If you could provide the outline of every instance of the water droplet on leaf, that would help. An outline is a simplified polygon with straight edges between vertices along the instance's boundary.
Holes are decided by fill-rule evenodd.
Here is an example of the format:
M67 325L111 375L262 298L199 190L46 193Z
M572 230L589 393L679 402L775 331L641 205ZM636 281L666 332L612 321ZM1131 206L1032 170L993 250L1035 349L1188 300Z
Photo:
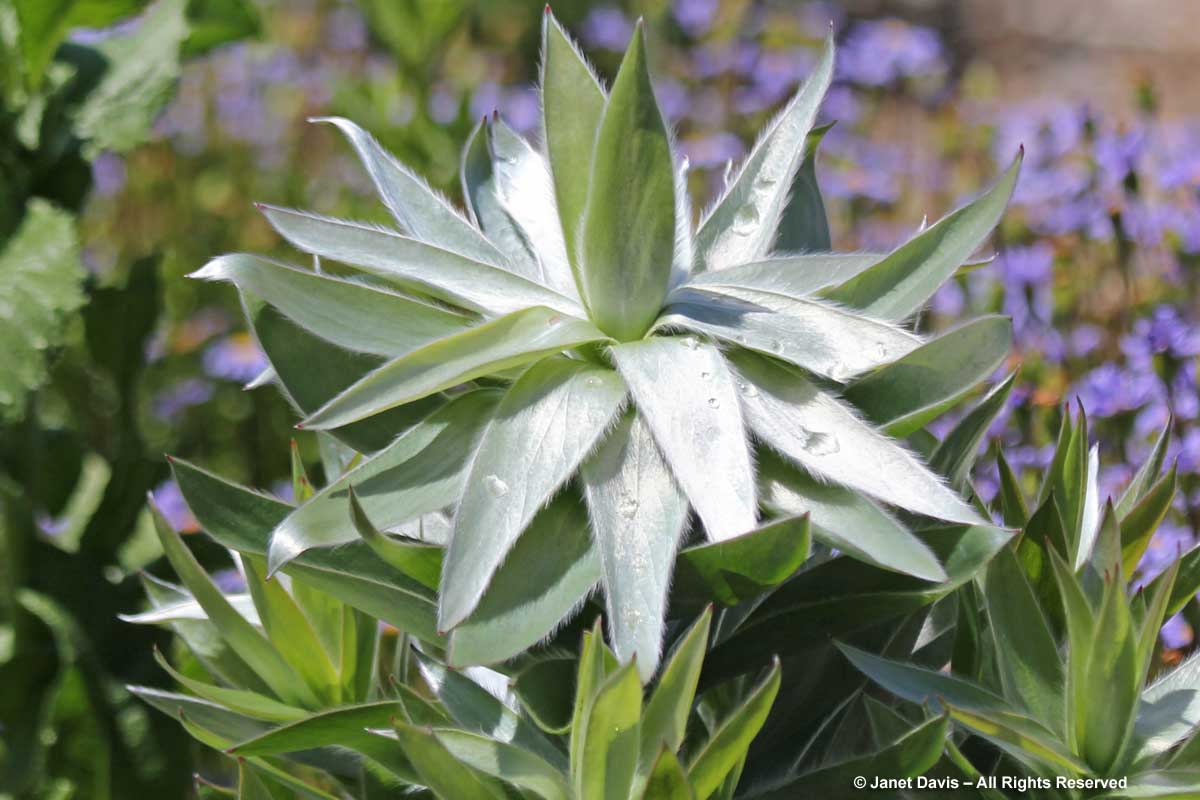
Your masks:
M710 397L707 402L708 406L715 409L720 407L720 401L715 397Z
M495 498L500 498L506 495L509 490L508 484L496 475L492 474L487 476L484 481L486 490Z

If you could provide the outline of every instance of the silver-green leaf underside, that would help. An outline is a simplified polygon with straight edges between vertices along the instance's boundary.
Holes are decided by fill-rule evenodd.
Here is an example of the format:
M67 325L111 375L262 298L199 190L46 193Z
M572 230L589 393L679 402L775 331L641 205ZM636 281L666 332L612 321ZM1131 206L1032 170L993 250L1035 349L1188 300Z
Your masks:
M532 245L502 202L496 167L489 147L490 127L486 117L472 131L463 149L460 175L465 202L472 217L495 247L503 253L514 271L533 281L540 281L541 269Z
M795 371L742 350L731 357L741 377L755 391L742 395L747 422L761 440L814 474L908 511L954 522L975 524L981 521L979 515L908 450L862 421L847 407Z
M577 240L587 200L596 135L606 102L605 92L595 74L575 44L550 13L546 13L543 20L541 85L543 132L563 234L569 257L575 259Z
M872 268L827 294L829 298L881 319L902 320L919 310L946 280L981 246L1000 220L1015 185L1022 158L1019 154L1012 165L995 185L977 199L922 231Z
M475 391L455 399L407 431L381 452L328 485L286 517L272 532L268 568L272 573L307 549L318 547L335 547L361 538L351 517L348 492L352 486L359 502L374 524L384 530L395 530L405 523L414 523L421 515L453 505L461 495L470 460L499 396L495 391ZM413 537L420 535L414 524L403 531Z
M385 204L404 230L417 239L485 262L497 262L503 257L483 234L443 197L389 153L369 134L353 122L343 118L329 117L312 120L334 124L353 145Z
M440 626L448 631L474 611L491 578L521 534L544 505L572 475L609 426L624 401L626 392L620 377L611 370L563 358L547 358L530 368L515 382L502 401L476 453L455 518L455 525L444 567L440 601Z
M379 367L348 388L303 422L304 428L321 429L336 428L490 374L529 363L545 356L606 337L589 322L564 315L546 307L532 307L480 325L461 333L439 340Z
M769 253L776 239L780 221L789 198L793 180L805 157L805 141L812 127L821 101L832 79L834 60L833 40L831 35L827 40L821 59L798 93L769 125L721 196L701 222L697 237L698 255L697 271L719 270L762 259Z
M729 287L715 287L710 291L677 292L674 301L657 323L658 328L679 327L701 333L784 360L831 380L842 381L907 355L921 345L920 338L892 324L867 318L818 299L792 298L772 293Z
M636 656L642 682L648 682L657 669L664 631L667 596L677 546L688 516L688 506L641 415L630 411L584 465L583 475L587 501L600 559L610 635L617 655L623 662Z
M437 339L465 330L474 323L468 317L379 287L287 265L252 255L234 254L214 259L189 277L207 280L228 280L241 288L267 300L283 314L311 332L347 350L389 357L397 357Z
M545 305L567 314L582 315L582 309L576 302L498 265L371 225L340 220L304 212L261 205L263 213L276 230L296 248L320 257L366 270L398 284L455 305L487 315L499 315L536 305Z
M755 528L757 513L754 478L744 426L737 384L720 352L712 344L690 337L659 337L612 346L611 353L674 476L696 510L711 540L723 540Z
M819 290L840 285L853 278L882 260L886 256L876 253L814 253L816 254L780 255L715 271L703 272L691 276L687 283L671 294L672 301L677 292L693 289L714 289L725 287L748 289L779 294L795 298L806 297Z
M658 314L668 290L675 245L675 169L669 135L657 105L649 76L642 27L637 26L602 116L596 140L580 247L580 274L582 295L592 318L600 328L621 341L643 336Z

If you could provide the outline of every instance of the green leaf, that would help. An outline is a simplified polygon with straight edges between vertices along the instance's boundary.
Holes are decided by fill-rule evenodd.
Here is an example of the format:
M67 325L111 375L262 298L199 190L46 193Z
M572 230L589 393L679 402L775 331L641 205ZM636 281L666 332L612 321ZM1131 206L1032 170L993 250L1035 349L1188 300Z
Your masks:
M393 719L402 713L401 705L394 699L332 709L309 715L254 737L243 739L229 751L235 755L245 757L275 755L337 745L353 747L368 735L386 742L377 735L367 733L367 729L380 729L388 727Z
M696 796L680 761L673 751L664 747L652 764L644 790L640 796L642 800L695 800Z
M566 733L570 730L576 669L575 657L566 655L536 659L517 673L512 680L512 688L526 714L544 731L557 734Z
M593 627L583 634L575 683L574 699L570 716L569 761L573 771L578 770L582 760L582 750L586 736L586 712L600 686L615 667L610 669L609 662L616 663L616 659L604 644L600 620L596 619Z
M1014 188L1023 155L1023 149L1011 166L994 186L977 199L925 229L869 270L826 294L830 299L881 319L902 320L919 310L937 290L984 242L1001 217Z
M1010 467L1002 452L997 451L997 461L999 477L999 498L1002 517L1006 526L1016 529L1024 528L1030 522L1030 517L1027 502L1018 477Z
M333 550L313 550L302 555L289 564L285 572L309 584L311 588L331 594L344 602L396 627L431 642L437 639L435 620L436 609L434 597L426 588L383 563L362 542L353 542ZM227 547L249 555L266 556L271 531L288 515L291 507L251 490L233 484L175 458L172 462L174 475L189 506L208 535Z
M1180 770L1155 770L1137 775L1128 776L1127 784L1122 788L1096 796L1098 800L1113 798L1121 798L1130 800L1144 798L1175 798L1181 800L1197 796L1200 792L1200 770L1182 769Z
M184 44L183 53L185 57L198 57L223 44L260 35L262 31L261 17L253 3L248 0L189 0L187 7L188 36Z
M1145 616L1140 622L1140 629L1137 633L1137 660L1138 664L1137 681L1139 687L1144 683L1151 665L1159 635L1165 621L1167 606L1179 569L1179 562L1175 561L1163 572L1163 580L1153 587L1147 604Z
M447 631L460 623L476 608L494 574L537 513L571 476L605 433L625 399L625 387L617 374L609 369L563 358L547 358L529 368L508 390L475 453L455 516L455 528L449 544L441 587L439 624Z
M591 317L600 328L622 342L640 338L653 323L666 297L675 242L675 170L668 132L657 105L648 70L643 28L638 22L600 120L595 144L580 243L580 289Z
M1121 558L1124 575L1133 575L1147 548L1153 535L1169 510L1178 488L1177 467L1173 466L1167 474L1147 489L1139 500L1129 508L1120 521ZM1120 516L1119 507L1116 513Z
M1124 491L1116 507L1118 515L1121 519L1125 518L1159 476L1164 466L1174 420L1173 415L1167 421L1157 438L1150 454L1142 464Z
M611 639L618 658L624 662L636 657L642 681L648 682L657 669L664 631L668 592L677 545L688 518L688 505L660 452L644 419L634 411L628 412L584 464L582 474L593 534L597 547Z
M980 446L993 422L1003 409L1011 392L1016 376L1015 371L990 390L977 406L959 421L933 451L929 458L930 468L945 476L954 488L966 488L971 470L978 457Z
M1200 592L1200 547L1196 547L1179 557L1179 569L1167 607L1166 616L1170 617L1179 612ZM1159 583L1164 580L1165 574L1161 574L1151 581L1147 590L1151 592L1155 591Z
M1068 641L1066 708L1067 712L1067 742L1077 751L1080 728L1081 710L1090 702L1087 694L1087 677L1089 660L1096 631L1092 609L1075 575L1057 550L1049 549L1048 553L1064 609Z
M569 800L570 790L561 773L542 758L521 748L477 734L454 730L434 729L434 736L452 756L469 767L518 787L535 793L546 800Z
M1011 755L1027 763L1047 766L1057 774L1065 773L1069 775L1091 772L1087 764L1081 761L1048 731L1033 720L1016 713L1001 711L981 711L965 710L951 705L949 709L952 718L993 743Z
M995 648L994 652L1004 696L1016 707L1024 709L1052 730L1064 733L1065 704L1064 699L1065 679L1064 670L1052 632L1012 548L1003 548L990 563L984 583L985 604Z
M742 380L754 389L743 391L741 399L749 426L761 440L812 473L909 511L937 518L971 524L980 521L979 515L902 446L866 425L844 405L792 369L742 351L731 356Z
M824 204L816 177L815 164L819 145L825 134L833 127L829 124L813 130L806 136L804 147L804 159L792 182L790 195L779 226L779 233L774 250L786 252L829 252L832 248L830 231Z
M45 350L60 346L65 334L65 320L85 302L82 287L84 274L73 216L40 199L29 201L24 220L0 251L0 314L0 349L5 353L0 365L0 422L16 422L25 414L25 395L42 384L47 378Z
M883 658L838 641L836 646L855 668L889 692L914 704L939 706L944 703L962 710L985 711L1002 711L1010 708L1005 700L984 687L955 676L901 662Z
M286 796L280 793L277 785L261 777L246 763L239 763L238 768L238 786L237 797L241 800L285 800Z
M207 700L145 686L127 686L130 692L148 704L176 720L185 717L231 743L259 736L271 728L270 724L235 712Z
M710 539L723 540L755 528L757 518L754 477L745 436L738 388L724 358L715 346L691 337L654 337L643 341L615 345L610 352L634 399L639 414L644 418L673 474L699 516Z
M650 696L642 717L640 739L639 774L654 769L652 761L661 750L673 753L683 745L711 628L712 608L708 607L679 640L663 671L662 676Z
M348 491L350 513L356 529L362 538L379 557L400 571L435 591L439 584L444 552L443 546L427 544L415 539L390 537L378 530L369 518L350 487Z
M489 374L524 365L560 351L605 338L603 334L588 322L563 315L546 307L532 307L437 341L387 363L365 376L311 415L303 424L304 428L326 429L339 427Z
M762 258L772 249L789 199L794 179L808 153L806 144L821 101L831 81L834 67L834 46L831 34L826 40L822 57L799 91L761 135L755 146L727 185L721 196L703 217L697 236L699 271L725 269Z
M808 557L811 543L810 529L807 517L791 516L767 522L754 530L728 540L689 547L679 554L672 589L672 604L698 604L715 601L729 607L750 600L781 584L795 573Z
M461 168L463 195L472 218L496 248L503 253L515 272L534 281L540 281L541 269L532 245L505 205L498 182L497 167L490 152L489 143L491 125L485 117L472 131L463 149Z
M592 700L586 707L583 723L584 734L578 762L572 764L572 780L575 796L582 800L626 800L629 796L638 760L639 726L641 715L642 690L635 663L630 662L618 669L599 686Z
M975 387L987 379L1004 361L1010 351L1012 340L1012 321L1006 317L984 316L953 329L847 387L845 397L889 434L901 438L908 436L948 409L953 407Z
M672 303L655 325L659 328L682 328L710 335L726 342L781 359L826 378L841 382L910 354L922 344L920 338L896 325L872 319L815 298L794 298L774 293L728 286L699 290L682 290L673 294Z
M437 796L449 800L503 800L505 796L501 788L475 770L466 766L440 743L432 730L419 728L395 720L393 724L396 731L400 746L407 758L411 761L421 780Z
M151 499L150 506L158 538L172 567L230 646L258 675L282 701L290 705L314 707L319 701L308 685L294 680L292 668L267 639L233 608L184 543L178 533L172 529Z
M544 138L567 252L573 259L577 252L576 241L588 199L594 146L606 102L605 94L598 79L577 47L552 14L546 12L542 27L542 55L541 88Z
M566 767L567 761L562 751L536 728L517 714L515 710L502 702L462 672L450 669L422 654L417 654L421 675L439 700L463 729L479 733L534 753L556 767Z
M275 229L294 246L305 252L363 269L408 289L423 293L452 304L488 315L502 315L533 306L544 305L566 314L583 315L578 303L494 264L472 258L459 252L366 224L343 221L304 212L261 205L261 210Z
M1122 580L1117 575L1105 579L1103 602L1096 618L1096 632L1088 658L1086 679L1083 694L1087 703L1076 708L1077 749L1092 768L1101 774L1107 774L1117 766L1119 758L1132 733L1138 708L1138 695L1141 688L1136 633L1133 629Z
M180 73L179 50L188 34L188 27L184 16L185 0L165 0L155 5L131 33L106 39L98 47L109 63L107 71L74 114L74 134L85 143L85 153L92 156L106 150L125 152L146 140L159 113L169 100Z
M600 577L600 568L582 504L572 492L564 492L535 517L492 578L473 613L451 631L448 658L453 665L496 663L516 655L545 638L560 625L591 591Z
M691 275L686 283L673 291L668 298L668 302L690 289L704 289L719 290L724 287L745 289L778 294L793 298L807 297L821 289L847 281L880 261L885 255L877 253L815 253L780 255L715 271L703 272Z
M272 571L308 549L329 547L359 540L360 534L349 511L348 498L352 486L365 513L381 528L390 531L407 524L405 532L410 538L419 538L421 532L416 523L422 515L450 506L461 496L470 460L499 400L499 393L486 389L461 395L398 437L391 445L323 488L313 498L290 513L272 533L270 567Z
M307 711L280 702L269 697L247 690L217 686L185 676L174 669L156 648L154 652L155 660L171 677L201 698L224 707L239 714L269 722L287 722L296 720L306 716Z
M307 330L340 347L352 351L396 358L443 337L465 331L473 322L460 314L371 285L298 268L250 255L234 254L215 259L189 277L207 280L227 280L267 300L282 313Z
M355 149L383 201L403 230L416 239L474 260L490 264L502 264L504 259L486 237L443 197L430 188L428 184L389 153L368 133L352 122L342 117L315 118L314 122L333 124L343 133Z
M1161 676L1142 693L1136 719L1133 740L1135 761L1141 763L1167 751L1193 734L1200 723L1200 655L1194 654L1177 667Z
M689 762L688 775L698 797L707 797L717 790L728 775L744 757L751 743L765 722L779 689L781 674L779 659L775 659L765 677L751 690L746 698L719 726Z
M928 546L891 515L864 496L852 490L822 482L785 463L768 450L760 455L759 476L764 506L776 513L792 515L808 514L813 526L813 536L826 544L867 563L931 581L946 580L946 573Z
M71 8L77 4L77 0L14 0L13 5L19 27L19 43L24 62L24 70L31 86L37 87L58 46L69 31Z

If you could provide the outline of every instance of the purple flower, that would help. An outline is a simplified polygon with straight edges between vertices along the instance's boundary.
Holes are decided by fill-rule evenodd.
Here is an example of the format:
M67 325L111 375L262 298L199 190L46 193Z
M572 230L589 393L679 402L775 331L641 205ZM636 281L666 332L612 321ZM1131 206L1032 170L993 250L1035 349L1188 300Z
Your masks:
M957 317L962 313L965 307L965 297L962 289L955 281L948 281L940 287L931 299L931 308L937 314L948 317Z
M177 484L171 479L161 484L152 491L152 496L155 504L171 527L180 532L194 532L199 530L200 526L188 506Z
M191 378L182 381L154 395L150 402L151 412L154 417L165 422L174 422L188 408L208 401L213 396L214 386L208 381L196 378Z
M1183 318L1178 309L1169 305L1157 306L1150 317L1138 319L1134 324L1133 332L1122 339L1121 347L1130 360L1137 363L1147 364L1154 354L1167 353L1176 358L1185 359L1200 354L1200 330L1189 320Z
M501 88L494 81L484 81L477 86L472 95L469 106L471 117L475 122L488 115L500 108L502 100Z
M541 122L541 114L537 90L534 86L521 86L509 90L504 94L503 113L506 121L519 132L526 134L536 131Z
M92 162L92 177L96 193L102 197L112 196L121 190L126 180L126 170L124 160L115 154L107 151L98 155Z
M714 133L706 136L686 139L680 143L680 148L694 168L702 168L720 166L733 159L740 157L746 148L738 137L730 133Z
M223 594L229 595L242 593L246 592L247 588L245 577L237 568L229 568L216 571L212 573L211 577L213 581Z
M1005 250L996 261L993 269L999 272L1005 284L1010 287L1036 286L1051 283L1053 276L1053 249L1046 242L1037 242L1032 245L1020 247L1011 247Z
M619 52L625 49L633 33L633 25L621 10L613 6L602 6L592 10L583 21L581 31L582 38L589 45L596 48Z
M1078 359L1088 356L1104 342L1104 330L1098 326L1089 324L1081 324L1072 329L1068 334L1070 354Z
M266 358L252 337L246 333L236 333L223 337L209 346L203 356L203 365L205 373L212 377L246 383L258 376L268 365Z
M665 118L669 121L676 121L683 117L688 110L691 104L687 91L681 83L672 79L666 78L655 82L654 89L657 102Z
M357 9L347 6L339 6L328 15L325 26L326 34L325 38L332 49L342 51L359 51L365 49L367 42L367 29L361 14Z
M699 37L705 34L711 27L719 10L719 0L674 0L672 7L672 13L682 29L690 36Z
M458 118L460 107L460 102L458 96L443 84L437 84L430 93L428 101L428 111L431 119L440 124L450 124Z
M1140 408L1154 398L1159 388L1157 379L1139 371L1126 371L1115 363L1107 362L1086 373L1076 385L1074 394L1089 413L1098 417L1107 417Z
M1180 649L1188 646L1194 640L1194 632L1182 613L1178 613L1167 620L1160 631L1161 638L1165 647L1172 649Z
M906 78L940 75L946 68L941 40L936 32L928 28L912 25L895 18L859 21L850 31L842 46L838 63L838 75L842 79L865 86L884 86Z

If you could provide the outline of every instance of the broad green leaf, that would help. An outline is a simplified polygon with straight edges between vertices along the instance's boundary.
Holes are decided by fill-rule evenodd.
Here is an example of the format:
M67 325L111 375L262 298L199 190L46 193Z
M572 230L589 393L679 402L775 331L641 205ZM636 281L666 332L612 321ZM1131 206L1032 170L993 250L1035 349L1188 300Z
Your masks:
M183 48L183 55L188 58L202 55L223 44L260 35L262 31L261 16L254 4L243 0L189 0L187 8L188 35Z
M852 665L874 682L896 696L915 704L939 706L944 703L962 710L997 712L1010 708L1005 700L983 687L952 675L881 657L840 642L836 646Z
M542 127L566 249L571 258L575 258L578 234L588 197L594 147L606 101L602 86L581 52L551 13L546 12L542 28L541 89L542 103Z
M545 158L522 137L501 120L497 120L488 129L488 143L495 167L497 195L501 206L516 223L532 246L538 271L532 276L536 281L573 300L579 300L579 290L576 286L555 201L553 184Z
M734 377L717 347L692 337L655 337L640 342L620 344L610 349L614 360L630 390L639 414L643 417L675 477L703 523L709 538L717 542L756 528L757 516L754 477L745 435L739 393Z
M348 493L352 486L362 507L374 524L387 531L408 524L405 534L417 539L420 532L413 523L423 515L451 505L460 497L471 458L500 395L492 391L478 391L461 395L398 437L391 445L322 489L312 499L290 513L274 531L271 538L269 566L272 572L306 550L356 541L360 535L354 525L348 503Z
M381 737L367 733L368 729L381 729L389 727L392 720L402 713L400 704L395 699L357 705L345 706L309 715L254 737L241 740L230 750L232 754L243 757L273 755L338 745L352 747L366 736Z
M29 202L22 224L0 248L0 316L0 349L5 354L0 363L0 421L14 422L25 414L25 395L42 384L47 378L45 349L59 346L65 333L65 320L85 302L82 287L84 273L73 216L39 198Z
M688 507L642 416L630 410L583 465L585 495L600 564L610 634L617 657L624 662L636 656L642 681L647 683L657 670L664 632L668 590L678 542L688 518Z
M1015 185L1024 150L995 185L977 199L925 229L869 270L827 293L830 299L881 319L902 320L917 312L928 300L986 240L1001 218Z
M688 282L672 292L668 301L691 289L698 289L718 291L726 287L778 294L793 298L809 296L821 289L844 282L866 270L885 256L877 253L811 253L775 255L766 259L743 264L716 271L702 272L691 276Z
M931 581L946 580L946 573L928 546L913 534L898 520L864 496L852 490L822 482L787 464L767 450L760 456L759 477L764 506L777 513L792 515L808 514L813 527L813 536L831 547L871 564Z
M36 88L39 84L47 66L51 61L57 48L66 35L71 24L71 10L78 5L78 0L14 0L12 6L19 28L19 42L24 71L32 87Z
M179 535L163 517L151 499L150 506L158 538L172 567L232 649L245 661L284 703L305 707L315 707L319 701L307 684L295 680L291 667L267 639L233 608L184 543Z
M639 773L644 774L653 767L652 761L662 748L671 753L679 750L683 744L711 628L712 608L708 607L679 640L665 666L661 677L650 696L642 716L640 735Z
M558 352L606 338L590 322L562 315L552 309L538 306L519 311L435 342L388 362L364 377L312 414L303 424L304 428L325 429L339 427L490 374L521 366Z
M825 134L833 127L829 124L812 130L806 137L804 147L804 159L793 180L789 198L779 225L779 233L774 250L788 252L829 252L832 248L830 230L824 203L817 180L815 167L818 148Z
M845 406L794 370L744 352L733 354L733 362L747 388L743 389L741 400L750 427L760 439L813 474L864 493L908 511L932 517L971 524L980 521L979 515L900 444L869 427Z
M175 670L156 648L154 652L155 660L171 677L201 698L217 704L239 714L269 722L287 722L299 719L307 715L307 711L280 702L269 697L248 690L216 686L184 675Z
M438 740L432 730L421 729L399 721L393 723L401 749L417 771L422 783L429 787L435 795L448 800L504 800L505 795L501 787L474 769L467 766L447 750Z
M660 328L682 328L710 335L723 341L787 361L813 373L841 382L910 354L922 344L920 338L896 325L871 319L815 298L793 298L773 293L727 286L705 291L678 292L656 326Z
M788 516L782 519L772 520L749 532L720 542L694 545L681 551L677 560L672 589L672 604L719 602L728 607L751 600L785 581L798 570L808 557L811 543L810 527L806 517Z
M192 721L217 734L225 740L235 742L256 737L271 729L270 724L235 712L207 700L145 686L127 686L130 692L148 704L174 719L179 719L185 715Z
M309 584L311 588L331 594L344 602L400 629L430 641L437 640L435 599L429 590L382 562L362 542L352 542L335 549L317 549L303 554L289 564L285 572ZM235 485L175 458L172 463L174 475L189 506L208 535L226 547L251 555L266 556L271 533L291 510L289 506L252 490Z
M377 192L403 230L419 240L473 259L493 264L502 263L502 256L479 230L473 226L449 202L382 147L371 135L352 122L342 117L315 118L314 122L330 123L339 129L351 143L375 185Z
M975 711L955 707L951 704L949 710L952 718L1025 763L1048 766L1057 774L1065 773L1069 775L1092 772L1088 766L1047 730L1031 719L1015 713L1003 711Z
M265 560L248 555L242 559L248 586L268 638L276 650L292 668L295 677L303 681L326 702L339 700L339 674L307 617L278 579L265 580Z
M976 576L1012 537L1012 532L990 526L955 526L914 532L934 551L950 579L936 585L910 576L882 570L849 557L833 558L803 570L763 599L732 635L715 647L706 659L705 670L706 681L741 674L759 665L775 653L785 656L809 651L812 642L848 634L915 612L937 601Z
M500 404L475 453L455 515L455 529L448 548L441 586L439 623L445 631L457 626L475 609L498 568L538 512L572 475L603 435L625 400L625 386L613 370L563 358L547 358L529 368L511 387Z
M573 773L578 771L582 762L582 751L586 736L586 712L599 688L611 671L610 662L615 663L616 659L604 644L601 622L598 618L592 628L583 634L575 682L574 698L570 717L569 750L569 762Z
M462 671L450 669L423 655L418 655L418 662L421 675L437 697L461 727L467 731L476 732L536 754L556 767L566 767L567 761L562 751L536 728L518 715L515 710L499 700Z
M980 446L993 422L1003 409L1011 392L1015 379L1015 372L990 390L977 406L959 421L935 448L929 458L929 465L936 472L946 477L952 487L961 489L967 486L972 468L978 457Z
M680 760L671 749L663 748L651 766L644 790L640 796L642 800L695 800L695 795Z
M1003 548L990 563L984 583L984 595L1000 680L1005 696L1015 707L1024 709L1050 729L1063 733L1066 706L1064 670L1052 632L1012 548Z
M1177 467L1173 467L1169 472L1147 489L1139 500L1129 508L1120 521L1120 532L1123 574L1128 576L1133 575L1147 548L1154 533L1165 517L1176 495L1178 486Z
M901 438L906 437L955 405L975 387L991 376L1007 357L1012 344L1012 321L1006 317L984 316L950 330L896 361L885 366L847 387L845 397L889 434Z
M779 659L775 659L765 677L749 693L746 698L719 726L689 761L688 776L698 797L708 797L719 788L726 777L743 759L751 743L765 722L779 690L781 675Z
M1024 528L1030 522L1030 517L1027 502L1018 477L1010 467L1002 452L997 452L997 459L999 478L999 499L1002 517L1006 526L1016 529Z
M339 348L304 329L267 304L243 291L242 297L249 323L270 364L268 372L272 373L285 397L301 416L307 416L361 378L386 362L382 358ZM331 437L360 453L373 453L386 447L399 435L445 403L445 397L434 395L418 402L396 408L327 434L319 431L318 436Z
M455 665L495 663L516 655L545 638L570 616L592 590L600 577L600 568L582 504L573 492L564 492L536 516L493 576L475 610L451 632L447 658Z
M635 663L631 662L620 668L603 682L586 708L584 718L584 735L578 764L572 764L572 780L575 796L581 800L625 800L629 797L638 760L639 726L641 717L642 689Z
M862 797L863 790L856 788L854 782L856 777L866 777L870 780L895 780L914 777L930 771L941 758L949 735L949 718L943 715L925 721L878 751L802 773L782 784L770 785L752 791L744 797L756 800L779 800L811 793L824 799Z
M1048 553L1063 606L1066 623L1068 647L1067 654L1067 683L1066 700L1067 722L1067 740L1073 749L1078 749L1080 710L1090 702L1087 695L1087 674L1091 650L1096 633L1093 611L1075 575L1057 550L1049 549Z
M579 245L579 272L581 293L591 317L600 328L622 342L640 338L652 325L666 296L675 244L675 169L668 131L657 105L648 70L643 28L638 22L598 124Z
M572 656L563 655L535 660L516 674L512 681L512 688L526 714L544 731L557 734L566 733L570 730L576 672L576 659Z
M350 512L355 527L361 537L379 557L400 571L435 591L439 584L444 552L444 547L405 537L393 538L383 533L372 523L350 487L348 493Z
M416 300L379 287L290 266L251 255L235 254L216 258L190 277L208 280L227 280L267 300L282 313L304 328L332 343L347 350L387 357L398 357L438 339L466 330L473 324L468 318L423 301Z
M514 272L534 281L541 281L541 270L533 246L503 203L499 186L497 171L489 146L491 125L486 117L472 130L463 150L461 164L461 180L464 198L471 216L493 245L506 257Z
M281 794L277 785L267 779L260 777L247 763L243 762L238 765L238 787L237 796L239 800L284 800L286 795Z
M189 31L185 18L186 0L167 0L155 4L132 32L109 38L98 46L108 65L107 70L75 111L73 117L74 134L85 143L85 153L90 157L106 150L121 152L129 150L146 140L158 115L170 98L180 73L179 50Z
M312 800L339 800L338 797L306 782L264 759L255 758L246 760L247 765L263 780L271 782L272 787L279 787L279 800L290 800L297 797Z
M794 179L808 153L805 144L813 125L821 101L832 79L834 64L833 38L831 34L826 40L822 57L799 91L767 127L720 197L703 217L697 236L699 271L724 269L760 259L769 252L777 238L779 226L791 193Z
M1134 729L1135 761L1141 762L1167 751L1193 734L1200 722L1200 656L1193 654L1177 667L1165 673L1142 692Z
M1112 576L1105 580L1103 603L1096 617L1096 632L1088 658L1084 695L1087 704L1075 709L1076 717L1077 750L1095 771L1105 775L1117 767L1118 759L1132 734L1138 709L1138 697L1141 687L1137 645L1137 633L1133 628L1123 582L1119 576Z
M515 746L478 734L455 730L435 729L434 736L452 756L462 763L485 774L498 778L516 787L530 791L547 800L569 800L570 790L566 781L558 770L539 756Z
M1149 597L1144 618L1135 622L1141 627L1137 634L1137 683L1139 687L1144 683L1151 665L1159 635L1165 621L1167 606L1179 569L1179 561L1174 561L1164 573L1162 581L1155 585Z
M455 251L366 224L343 221L309 213L264 205L260 208L274 228L296 248L323 258L358 267L404 287L428 294L440 300L488 315L501 315L532 306L545 305L567 314L582 314L577 303L508 270Z
M1174 417L1169 417L1153 446L1150 454L1142 464L1122 494L1116 508L1120 518L1124 519L1147 491L1157 480L1164 466L1174 421Z

